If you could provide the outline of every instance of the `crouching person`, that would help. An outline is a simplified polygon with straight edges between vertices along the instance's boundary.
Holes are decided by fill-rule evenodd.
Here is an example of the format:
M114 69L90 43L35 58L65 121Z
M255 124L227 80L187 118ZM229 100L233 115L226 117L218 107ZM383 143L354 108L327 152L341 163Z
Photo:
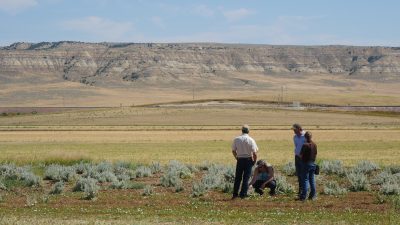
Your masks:
M258 162L257 160L257 166L254 171L252 180L250 183L253 187L255 191L256 192L261 195L263 195L265 187L267 187L270 189L269 194L272 196L276 194L275 190L276 188L276 182L274 176L274 170L271 164L267 163L263 160L259 160Z

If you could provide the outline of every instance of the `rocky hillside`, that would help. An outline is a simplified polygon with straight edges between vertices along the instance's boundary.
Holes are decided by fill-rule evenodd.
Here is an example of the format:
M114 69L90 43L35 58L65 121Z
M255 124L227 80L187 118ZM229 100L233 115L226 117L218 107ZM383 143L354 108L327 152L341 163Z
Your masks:
M204 44L169 44L99 43L95 44L74 42L15 43L9 46L0 48L0 81L7 81L11 76L24 75L48 76L89 85L117 85L135 82L153 84L173 82L188 82L194 79L200 79L205 80L211 77L226 76L234 72L249 73L253 72L268 75L325 74L338 74L352 77L373 79L400 78L400 48L390 47L362 47L340 46L280 46L258 45Z

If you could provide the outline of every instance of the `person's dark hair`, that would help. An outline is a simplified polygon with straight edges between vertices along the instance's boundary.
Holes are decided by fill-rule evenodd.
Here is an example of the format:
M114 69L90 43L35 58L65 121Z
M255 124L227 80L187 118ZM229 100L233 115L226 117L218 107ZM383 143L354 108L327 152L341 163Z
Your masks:
M292 129L296 129L302 131L302 126L300 124L296 123L292 125Z
M304 134L305 139L309 142L310 140L311 142L312 137L312 133L308 131Z
M249 126L247 125L243 125L242 128L242 133L248 134L249 132Z

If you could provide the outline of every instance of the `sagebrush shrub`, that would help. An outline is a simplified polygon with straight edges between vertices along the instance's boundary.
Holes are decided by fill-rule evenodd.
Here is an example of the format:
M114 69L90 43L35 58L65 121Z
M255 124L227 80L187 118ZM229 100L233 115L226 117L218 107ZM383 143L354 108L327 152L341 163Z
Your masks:
M372 185L373 184L377 184L380 185L393 179L394 179L394 177L389 171L385 170L383 171L375 176L376 177L371 180Z
M58 182L53 185L51 192L50 190L50 194L56 195L57 194L61 194L64 190L64 182L62 181L60 181Z
M165 187L174 187L178 185L180 181L180 178L177 172L174 169L173 171L169 170L161 176L160 181L161 185Z
M30 187L37 187L41 186L41 177L37 176L31 172L23 171L20 176L21 176L20 178L23 182L25 186Z
M234 184L230 182L224 182L221 186L222 191L225 193L233 193Z
M152 173L154 174L162 172L162 167L160 163L158 162L152 162L150 166L151 172Z
M118 179L113 172L107 171L104 172L95 174L93 178L97 180L97 181L101 183L108 182L112 182L118 180Z
M183 184L182 180L180 180L176 183L175 188L175 192L180 192L184 190Z
M29 167L17 167L16 165L12 164L3 164L5 165L0 165L0 178L7 180L22 181L23 186L31 187L36 186L34 187L39 187L41 184L41 177L37 176L31 172L31 168Z
M341 188L337 182L333 181L328 181L328 182L324 184L324 188L323 193L327 195L332 195L336 196L346 194L347 192L346 188Z
M0 190L7 190L7 188L5 184L2 182L4 182L1 178L0 180Z
M180 178L184 179L189 178L191 178L193 175L191 171L187 166L183 164L178 161L174 160L173 160L169 163L167 171L174 171L178 174Z
M393 180L389 180L381 185L380 192L381 193L385 195L400 195L400 183Z
M149 196L153 195L154 191L152 186L150 185L146 185L143 190L142 195L145 196Z
M144 166L139 166L135 171L136 178L137 177L139 178L144 177L148 177L152 176L152 172L151 168Z
M351 172L347 174L348 181L350 182L350 191L356 192L361 191L369 191L370 189L370 185L367 176L363 173L361 173Z
M96 182L89 182L84 184L84 194L83 198L87 200L91 200L96 198L99 188L100 190L99 186L97 186Z
M294 176L296 172L295 163L291 161L287 163L283 166L282 171L285 175L290 176Z
M379 169L379 166L373 162L365 160L364 160L362 161L361 161L352 169L353 173L357 173L370 174L370 173Z
M92 178L80 178L76 183L76 184L73 189L73 192L83 192L85 190L85 186L97 186L97 180L96 180Z
M44 179L46 180L61 181L65 181L67 182L73 179L76 173L76 171L74 167L69 166L65 166L54 164L52 164L45 168Z
M294 192L294 190L293 186L289 183L287 181L285 176L280 175L276 175L275 177L276 181L276 192L279 193L286 194L290 194Z
M323 160L320 166L321 172L327 174L327 175L331 175L335 174L340 176L344 176L345 174L345 169L344 169L342 161L338 160Z
M384 169L391 172L389 173L395 174L400 173L400 166L394 165L392 165L387 167Z
M206 192L207 191L206 188L203 183L199 182L194 182L192 188L192 192L191 197L198 197L203 196Z

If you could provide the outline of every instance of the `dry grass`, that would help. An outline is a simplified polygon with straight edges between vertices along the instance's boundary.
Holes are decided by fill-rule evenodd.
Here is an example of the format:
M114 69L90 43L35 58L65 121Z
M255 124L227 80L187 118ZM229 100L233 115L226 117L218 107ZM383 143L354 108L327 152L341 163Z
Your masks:
M236 130L230 131L74 131L32 131L2 132L0 139L0 145L1 151L0 160L5 161L9 160L21 163L47 161L51 161L59 159L68 160L90 159L96 161L109 160L114 161L127 160L139 163L149 163L155 160L165 164L171 160L177 160L187 163L199 164L205 160L227 164L235 163L230 152L231 139L239 134ZM339 159L344 161L346 165L351 165L362 159L368 159L383 164L395 164L400 162L399 148L400 144L400 130L313 130L314 137L319 146L319 159ZM282 165L293 158L292 135L291 130L258 130L251 133L258 143L260 150L259 154L260 158L265 158L277 165Z
M87 159L98 161L105 160L127 160L139 163L149 163L156 160L165 163L171 160L179 160L183 162L198 164L206 160L228 164L234 163L230 150L231 141L239 132L241 123L249 123L252 128L251 134L259 144L261 158L265 158L277 165L282 165L293 158L292 133L289 126L294 122L300 122L308 130L313 131L315 140L320 148L319 159L342 159L346 165L355 164L358 160L367 159L384 164L395 164L400 162L399 148L400 144L400 117L359 115L344 113L291 111L254 108L119 108L101 110L7 117L0 119L0 161L14 161L19 163Z

